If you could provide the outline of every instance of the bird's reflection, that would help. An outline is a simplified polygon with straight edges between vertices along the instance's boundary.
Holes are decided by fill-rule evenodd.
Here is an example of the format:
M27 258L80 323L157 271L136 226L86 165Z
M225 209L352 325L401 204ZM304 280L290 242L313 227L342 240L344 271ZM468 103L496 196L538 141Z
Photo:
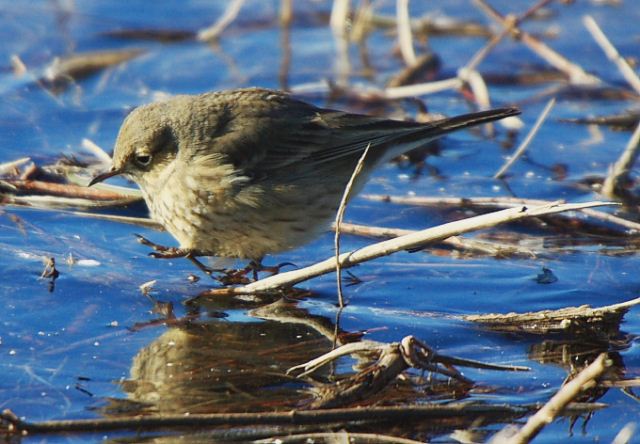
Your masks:
M332 346L333 325L328 319L314 316L290 303L281 301L260 308L243 322L202 318L185 322L171 322L169 328L154 341L139 351L133 360L129 379L121 383L128 396L128 402L115 401L107 409L111 415L125 409L127 414L132 414L132 409L147 413L182 413L241 412L295 408L307 402L312 395L304 389L305 384L285 373L288 368L327 352Z

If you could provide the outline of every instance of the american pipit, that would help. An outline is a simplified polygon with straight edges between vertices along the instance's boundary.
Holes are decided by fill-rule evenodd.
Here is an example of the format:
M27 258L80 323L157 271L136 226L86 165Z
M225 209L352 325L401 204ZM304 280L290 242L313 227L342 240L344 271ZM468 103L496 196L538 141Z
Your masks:
M179 242L179 247L155 255L159 257L195 256L206 255L246 258L259 262L265 254L284 251L305 243L323 231L334 217L345 187L363 150L371 145L362 171L356 179L352 195L362 187L376 166L406 151L422 146L428 142L450 132L519 114L515 108L488 110L427 123L391 120L321 108L295 99L282 92L262 89L241 89L193 96L183 95L137 108L125 119L116 141L111 170L94 178L92 184L119 174L127 176L139 185L153 218L162 224Z

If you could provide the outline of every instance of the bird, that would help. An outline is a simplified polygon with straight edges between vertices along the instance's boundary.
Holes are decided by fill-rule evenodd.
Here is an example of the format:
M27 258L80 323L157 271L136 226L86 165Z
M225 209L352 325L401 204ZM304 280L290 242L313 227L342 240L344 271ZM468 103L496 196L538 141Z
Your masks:
M144 240L157 251L151 255L160 258L211 256L247 259L259 265L265 255L283 252L303 245L322 233L334 218L346 186L364 150L369 147L361 172L356 176L350 195L356 195L378 165L451 132L519 114L518 108L502 108L476 112L426 123L394 120L317 107L281 91L259 88L244 88L196 95L181 95L135 108L124 120L117 136L110 169L92 179L89 186L117 175L123 175L138 184L153 219L160 223L178 242L179 247L163 247Z

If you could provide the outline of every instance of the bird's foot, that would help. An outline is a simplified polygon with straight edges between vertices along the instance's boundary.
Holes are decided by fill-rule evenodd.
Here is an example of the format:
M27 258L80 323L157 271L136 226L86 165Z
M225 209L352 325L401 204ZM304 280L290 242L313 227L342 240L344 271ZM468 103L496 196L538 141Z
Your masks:
M294 263L285 262L272 266L267 266L263 265L261 260L253 260L245 267L241 269L214 269L206 266L196 258L207 255L195 250L184 248L163 246L155 243L136 233L135 235L139 243L154 249L148 256L159 259L187 258L201 271L211 277L216 273L222 274L214 278L224 285L243 285L258 280L258 273L265 272L272 276L278 274L283 267L288 266L296 267ZM251 273L253 279L252 280L247 276Z
M188 258L196 267L204 273L211 277L213 273L223 272L224 270L213 269L205 265L197 259L197 256L204 256L196 250L174 247L169 247L157 244L136 233L135 235L139 243L152 248L155 252L149 253L149 256L158 259Z
M259 261L252 260L245 268L246 273L252 272L254 280L258 280L258 272L265 272L270 273L270 277L274 275L279 274L281 268L288 266L296 267L296 265L290 262L285 262L278 264L274 266L267 266L263 265L261 260Z
M291 266L295 267L295 264L288 262L281 263L274 266L264 266L261 261L252 260L247 266L241 269L231 269L225 270L222 276L218 277L218 280L224 285L244 285L258 280L258 273L263 272L270 273L269 277L279 273L281 268L287 266ZM251 274L252 279L247 276Z
M223 285L244 285L248 284L252 282L247 276L248 272L244 269L224 269L221 274L215 278Z
M189 256L192 252L192 250L174 247L169 247L157 244L138 234L134 234L140 244L150 247L155 251L149 254L149 256L160 259L169 259L185 257Z

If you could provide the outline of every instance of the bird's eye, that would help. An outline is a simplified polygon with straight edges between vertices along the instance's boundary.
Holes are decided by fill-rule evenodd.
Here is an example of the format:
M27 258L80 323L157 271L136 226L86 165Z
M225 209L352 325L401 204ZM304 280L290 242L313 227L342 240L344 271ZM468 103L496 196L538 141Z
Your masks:
M147 154L140 154L142 155L137 155L135 158L136 163L141 166L145 167L149 165L151 163L152 157L151 155Z

